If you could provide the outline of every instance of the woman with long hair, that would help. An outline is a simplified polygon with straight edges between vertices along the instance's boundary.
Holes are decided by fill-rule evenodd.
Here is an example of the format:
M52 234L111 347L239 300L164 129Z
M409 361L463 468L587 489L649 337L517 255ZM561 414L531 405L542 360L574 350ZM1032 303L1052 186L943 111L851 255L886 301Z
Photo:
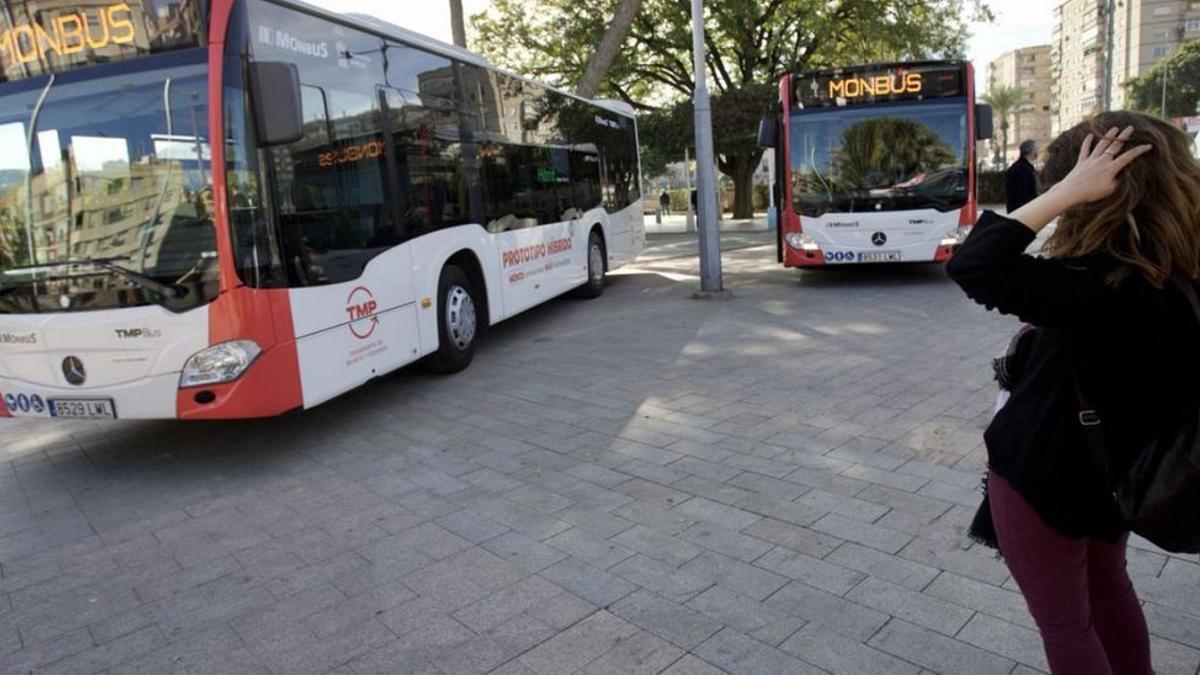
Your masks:
M1006 216L986 212L947 268L950 275L972 299L1033 326L1019 337L1025 344L1019 373L1008 373L1009 397L984 433L988 456L987 499L971 530L999 548L1039 627L1052 673L1152 675L1148 630L1126 567L1127 532L1108 479L1120 475L1163 429L1178 428L1197 405L1199 329L1184 288L1200 279L1200 163L1191 155L1187 135L1162 119L1134 112L1106 112L1065 132L1051 144L1040 178L1044 193ZM1080 413L1083 399L1102 421L1107 454L1098 457L1088 437L1093 420ZM1057 224L1040 257L1024 254L1038 233L1055 219Z

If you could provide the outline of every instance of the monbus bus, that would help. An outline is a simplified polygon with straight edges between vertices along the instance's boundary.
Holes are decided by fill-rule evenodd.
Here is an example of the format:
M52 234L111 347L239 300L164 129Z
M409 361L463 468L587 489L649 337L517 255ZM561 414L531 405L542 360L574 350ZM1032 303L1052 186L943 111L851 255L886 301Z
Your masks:
M644 245L636 125L631 109L621 104L585 101L499 71L475 55L365 16L342 16L289 0L0 0L0 411L2 415L69 418L221 418L266 416L316 405L386 372L422 358L451 373L468 365L481 329L570 290L593 297L603 290L606 271L635 259Z
M943 61L868 65L787 75L780 80L778 106L763 122L759 142L774 149L776 163L774 190L779 207L777 259L790 268L852 263L948 261L976 219L975 143L991 136L991 107L974 104L973 68L969 62Z

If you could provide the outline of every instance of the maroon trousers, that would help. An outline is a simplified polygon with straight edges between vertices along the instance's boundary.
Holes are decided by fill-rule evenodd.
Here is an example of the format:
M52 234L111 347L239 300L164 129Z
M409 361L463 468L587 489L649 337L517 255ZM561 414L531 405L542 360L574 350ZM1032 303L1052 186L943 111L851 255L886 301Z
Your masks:
M1041 634L1050 667L1054 675L1152 675L1148 631L1142 611L1126 569L1126 537L1116 544L1094 539L1073 539L1061 534L1046 524L1028 503L1002 477L990 472L988 479L989 502L1002 554L1027 603Z

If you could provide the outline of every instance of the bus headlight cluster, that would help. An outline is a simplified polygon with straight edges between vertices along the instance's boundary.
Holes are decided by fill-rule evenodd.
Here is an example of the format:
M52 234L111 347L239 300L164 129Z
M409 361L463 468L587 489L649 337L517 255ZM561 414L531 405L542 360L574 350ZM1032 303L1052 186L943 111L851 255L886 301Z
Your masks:
M258 344L251 340L234 340L209 347L191 356L186 363L181 374L180 388L221 383L234 380L241 376L259 355L261 350Z
M799 250L814 251L819 248L811 235L801 232L790 232L785 235L785 240L791 248Z
M962 244L970 233L970 226L960 226L946 232L942 237L940 244L942 246L956 246Z

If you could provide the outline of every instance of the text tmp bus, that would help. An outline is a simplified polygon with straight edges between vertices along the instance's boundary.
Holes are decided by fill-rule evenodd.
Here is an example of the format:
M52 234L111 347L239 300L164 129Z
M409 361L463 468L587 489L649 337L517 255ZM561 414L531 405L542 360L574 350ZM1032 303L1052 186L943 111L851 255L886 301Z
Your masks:
M925 62L875 65L788 75L780 81L777 113L765 118L759 139L775 151L775 186L779 207L778 258L785 266L804 267L830 264L947 261L976 219L975 142L991 136L991 108L974 104L972 64L966 62Z
M480 329L570 290L593 297L603 290L606 271L635 259L644 243L635 119L627 105L585 101L498 71L474 55L366 17L344 17L283 0L0 1L0 326L0 414L12 416L130 418L266 416L319 403L423 356L447 372L469 364Z

